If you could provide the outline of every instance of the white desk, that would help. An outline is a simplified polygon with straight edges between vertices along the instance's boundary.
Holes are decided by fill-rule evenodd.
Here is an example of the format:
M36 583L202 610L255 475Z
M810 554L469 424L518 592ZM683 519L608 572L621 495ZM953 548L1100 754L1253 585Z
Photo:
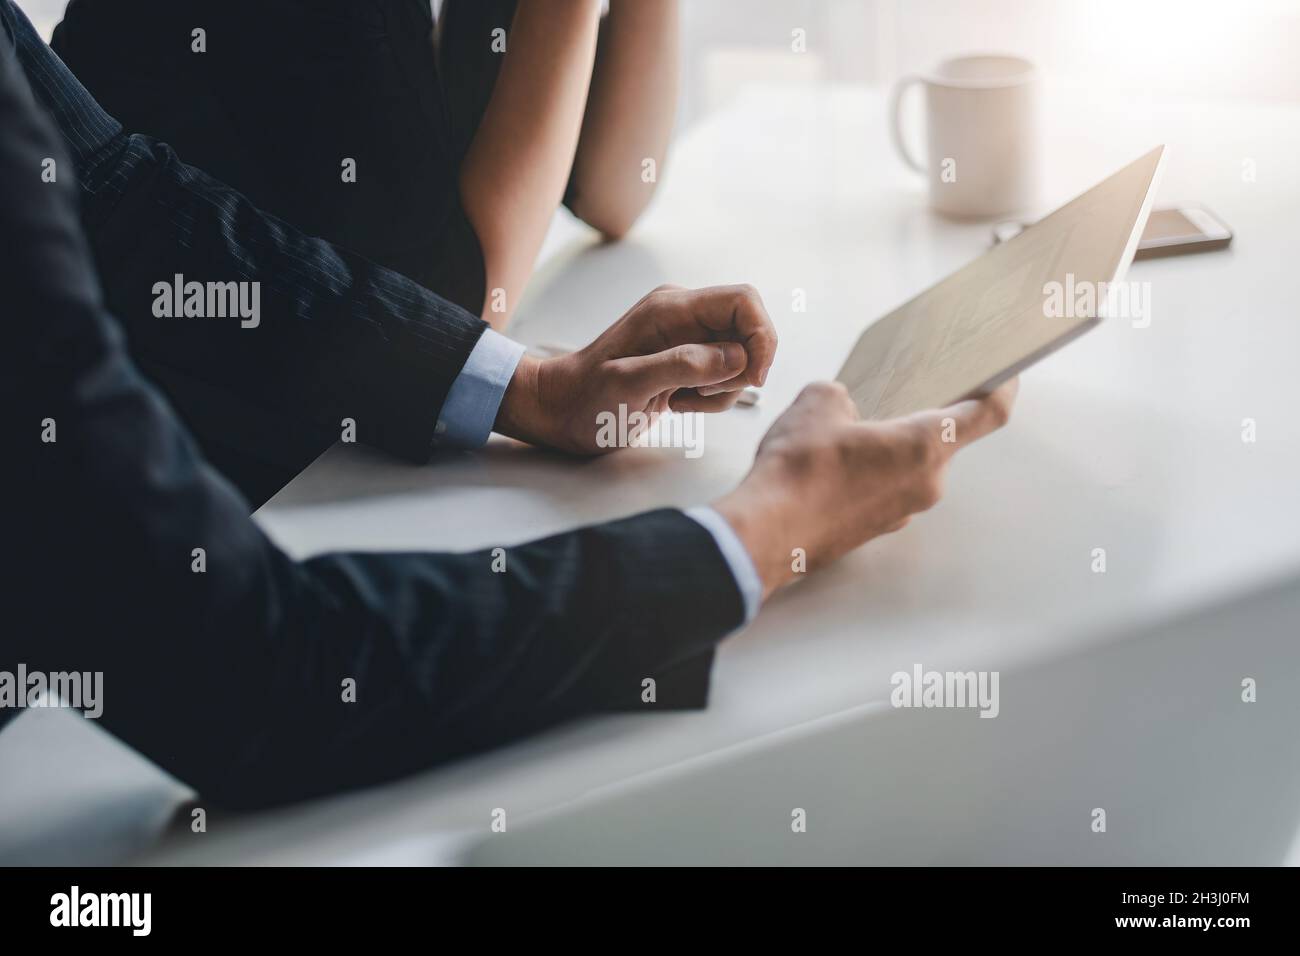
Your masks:
M1076 648L1107 628L1161 617L1300 565L1300 426L1300 325L1294 289L1295 222L1300 221L1300 110L1235 103L1091 103L1077 91L1054 89L1049 100L1049 199L1063 201L1160 141L1172 147L1159 201L1196 200L1218 212L1238 233L1230 252L1137 263L1129 278L1152 283L1152 326L1105 325L1026 374L1011 427L957 457L944 503L900 534L872 543L837 566L779 595L748 630L725 643L716 662L711 706L700 713L598 717L383 788L239 821L213 821L206 835L177 834L149 859L174 862L437 861L440 834L458 828L487 829L493 807L505 807L513 820L605 785L887 697L889 674L918 662L935 669L1003 668ZM258 513L266 529L296 556L333 549L469 549L515 542L656 506L706 503L740 479L765 428L808 380L833 376L862 326L987 248L991 227L938 220L924 208L924 189L891 154L881 91L755 92L686 134L674 149L657 202L628 241L603 247L572 223L559 223L512 333L526 342L585 342L649 288L665 280L689 286L749 280L759 288L779 329L782 344L761 404L707 420L704 456L688 461L679 451L638 449L593 462L575 462L494 439L487 449L417 469L352 446L335 446ZM1108 573L1092 573L1092 548L1106 548ZM1257 420L1258 442L1242 443L1242 418ZM807 291L807 313L790 311L795 288ZM1246 160L1255 162L1256 181L1243 179Z

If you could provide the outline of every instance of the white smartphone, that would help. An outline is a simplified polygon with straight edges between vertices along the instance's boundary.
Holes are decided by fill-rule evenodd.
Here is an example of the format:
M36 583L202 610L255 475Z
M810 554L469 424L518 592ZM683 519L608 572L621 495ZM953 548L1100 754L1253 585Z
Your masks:
M1234 234L1223 221L1202 206L1190 204L1153 209L1141 236L1134 260L1227 248ZM1005 242L1024 230L1031 223L1017 222L1002 222L994 228L994 243Z

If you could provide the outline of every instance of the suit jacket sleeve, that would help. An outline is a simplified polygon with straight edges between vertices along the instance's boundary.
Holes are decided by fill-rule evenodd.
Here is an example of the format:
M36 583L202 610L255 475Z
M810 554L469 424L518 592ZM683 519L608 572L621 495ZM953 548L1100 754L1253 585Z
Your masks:
M42 157L61 157L54 132L34 104L9 46L0 42L0 244L9 251L0 261L8 337L0 356L0 402L11 459L1 471L11 567L3 595L0 667L103 673L102 725L218 804L260 806L384 780L641 693L646 678L669 680L677 666L705 654L743 618L742 598L710 533L679 511L655 512L508 548L502 570L492 554L333 554L295 563L248 518L246 501L203 460L161 396L141 377L126 353L122 332L106 312L74 210L73 185L41 182Z
M37 100L55 120L82 187L82 219L98 265L107 306L124 326L134 356L151 375L180 376L336 438L343 418L353 420L357 439L419 462L427 458L434 444L435 424L446 393L486 326L481 320L405 277L301 232L256 208L239 193L181 161L169 146L141 135L128 135L95 101L11 3L5 0L2 19ZM156 284L173 284L179 275L183 282L257 282L260 301L260 324L245 329L237 318L158 318Z

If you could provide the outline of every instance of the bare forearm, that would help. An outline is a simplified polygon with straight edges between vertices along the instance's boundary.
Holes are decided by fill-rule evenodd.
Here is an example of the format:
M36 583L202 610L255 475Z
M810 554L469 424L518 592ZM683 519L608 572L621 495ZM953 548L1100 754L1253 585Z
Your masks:
M663 164L675 116L678 76L678 0L614 0L600 38L592 86L574 166L574 213L610 237L619 237L629 229L651 199Z
M563 195L575 153L593 67L600 8L599 0L521 0L511 28L507 49L488 107L470 146L459 178L463 206L483 249L488 283L482 318L499 327L505 323L525 285L553 215ZM504 311L494 310L504 294Z

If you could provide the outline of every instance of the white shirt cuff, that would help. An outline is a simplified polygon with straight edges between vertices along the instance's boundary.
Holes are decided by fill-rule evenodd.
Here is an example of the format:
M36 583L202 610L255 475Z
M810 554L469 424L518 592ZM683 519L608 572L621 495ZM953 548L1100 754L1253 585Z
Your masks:
M750 623L758 613L762 598L762 583L752 559L741 541L725 518L713 508L704 506L687 509L684 513L711 533L731 571L742 597L745 613L744 624Z
M484 444L492 430L504 393L525 350L524 346L488 328L472 350L460 374L454 381L443 404L441 415L435 427L436 442L470 449Z

